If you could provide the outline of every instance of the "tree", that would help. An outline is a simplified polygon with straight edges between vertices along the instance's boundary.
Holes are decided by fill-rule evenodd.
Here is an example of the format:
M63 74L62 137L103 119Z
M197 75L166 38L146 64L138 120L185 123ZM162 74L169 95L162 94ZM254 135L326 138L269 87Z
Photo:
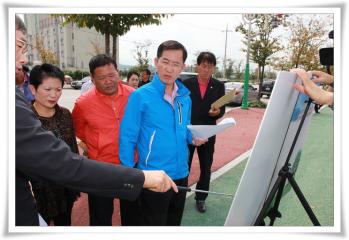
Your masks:
M115 60L116 54L116 38L123 35L129 31L132 26L142 26L152 24L161 25L161 18L168 16L165 14L55 14L55 16L61 16L63 19L63 24L74 23L79 27L95 28L97 32L99 32L105 36L105 53L110 56L110 38L112 35L113 41L113 51L112 55Z
M242 67L243 63L242 65L242 60L240 60L239 63L236 64L234 68L235 76L236 79L241 80L243 79L244 73L244 69Z
M49 49L44 46L42 37L36 36L35 40L34 47L38 51L40 60L42 63L49 63L55 65L59 64L58 63L58 59L56 55L53 51Z
M289 30L291 33L285 46L282 56L275 57L273 65L275 69L284 70L288 70L292 68L302 68L306 70L313 70L322 68L320 64L319 57L319 50L322 45L326 42L328 22L332 22L327 20L321 19L314 15L309 18L307 18L300 16L296 16L295 20L291 21L289 26Z
M281 49L279 39L280 38L272 35L273 30L279 25L275 25L276 15L264 14L257 14L255 17L254 29L251 30L250 37L251 35L250 48L251 60L257 64L258 66L259 90L258 101L259 101L261 96L260 92L263 84L264 72L265 66L269 64L270 57ZM244 44L247 45L248 32L248 28L244 24L240 24L240 25L236 27L236 31L242 33L245 37Z
M225 71L225 75L227 79L231 79L233 75L234 71L233 67L235 63L235 61L229 58L225 61L228 63L226 68Z
M148 55L149 53L149 46L153 45L152 44L152 42L148 40L149 41L147 41L143 43L135 43L136 45L135 55L133 55L134 59L136 60L138 64L138 68L140 71L148 68L150 60Z

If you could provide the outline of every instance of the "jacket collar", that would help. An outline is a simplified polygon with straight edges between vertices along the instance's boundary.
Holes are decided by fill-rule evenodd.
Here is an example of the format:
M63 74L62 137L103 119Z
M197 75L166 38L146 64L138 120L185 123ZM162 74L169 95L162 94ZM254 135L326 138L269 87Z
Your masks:
M165 94L165 90L166 86L160 79L157 73L156 73L153 78L151 82L150 83L162 96ZM183 96L188 95L190 94L189 90L185 87L183 83L177 78L178 79L174 82L177 84L178 89L177 94L178 92L178 96Z

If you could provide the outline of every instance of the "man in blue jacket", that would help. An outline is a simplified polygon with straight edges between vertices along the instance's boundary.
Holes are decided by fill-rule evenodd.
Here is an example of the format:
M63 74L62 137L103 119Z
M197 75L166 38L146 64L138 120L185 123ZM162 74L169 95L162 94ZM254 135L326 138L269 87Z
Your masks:
M187 144L200 145L208 140L194 139L186 126L190 124L191 108L190 92L177 78L185 66L187 52L184 46L177 41L169 40L159 45L157 52L157 57L154 62L157 70L152 82L136 90L130 95L121 124L120 131L119 149L120 160L123 165L140 169L164 170L174 181L179 186L188 186L188 159L189 153ZM163 225L174 226L180 225L185 203L186 193L182 192L167 191L166 193L158 194L144 189L134 205L140 209L139 211L129 210L133 213L137 212L141 215L131 214L127 216L133 225L144 225L159 226ZM135 166L134 151L138 151L138 161ZM133 221L132 218L138 221Z

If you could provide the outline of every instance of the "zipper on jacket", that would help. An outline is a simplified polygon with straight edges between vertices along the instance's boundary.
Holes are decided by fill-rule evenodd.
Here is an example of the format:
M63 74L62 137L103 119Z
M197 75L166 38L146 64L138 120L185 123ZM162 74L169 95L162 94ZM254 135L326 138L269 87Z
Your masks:
M149 157L151 153L153 141L156 133L156 130L154 130L152 135L150 139L148 149L149 149L145 162L146 167L147 165L147 164Z
M182 124L182 111L181 106L182 106L180 102L177 102L178 108L179 120L179 124Z

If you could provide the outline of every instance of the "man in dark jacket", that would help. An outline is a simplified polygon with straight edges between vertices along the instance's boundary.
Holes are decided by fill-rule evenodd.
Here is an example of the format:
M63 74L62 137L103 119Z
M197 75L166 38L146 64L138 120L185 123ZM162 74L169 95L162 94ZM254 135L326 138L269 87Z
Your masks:
M214 54L207 52L201 52L197 59L197 68L198 76L185 80L184 84L191 92L192 107L191 122L192 125L216 125L216 120L223 116L225 112L225 106L217 109L211 108L211 104L224 95L225 91L224 84L211 77L215 70L216 60ZM189 168L190 168L195 149L196 147L198 153L200 165L200 177L196 187L198 189L208 191L210 182L211 170L213 159L215 136L213 136L204 144L198 147L189 145L190 154L189 159ZM198 211L202 213L206 211L205 200L207 198L207 194L203 193L196 193L196 206Z
M141 75L141 81L139 83L139 87L143 86L144 85L149 83L150 81L151 71L148 69L144 69L146 70L141 71L140 77Z
M142 187L151 190L159 192L165 192L172 187L177 192L179 191L173 181L162 171L143 171L90 160L76 154L72 153L68 145L54 136L50 131L46 131L41 127L41 123L36 117L22 92L16 87L16 146L15 213L15 226L35 226L39 225L39 218L34 198L30 188L29 179L48 180L66 187L103 196L122 198L132 200L138 197L141 191ZM26 53L28 44L25 36L26 28L22 20L16 15L15 25L16 27L16 43L15 47L16 51L16 73L22 70L22 65L27 63Z

